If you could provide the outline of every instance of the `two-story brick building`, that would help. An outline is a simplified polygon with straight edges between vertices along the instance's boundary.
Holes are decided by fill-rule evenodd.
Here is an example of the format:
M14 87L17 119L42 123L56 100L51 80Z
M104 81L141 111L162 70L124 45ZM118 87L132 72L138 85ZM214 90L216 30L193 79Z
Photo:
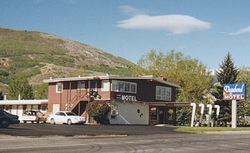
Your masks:
M179 86L171 83L162 78L156 78L151 76L133 77L129 77L111 76L108 75L104 76L71 77L67 78L50 78L43 81L48 84L48 112L55 112L61 110L69 110L75 112L76 114L84 116L91 122L86 111L86 105L91 102L96 101L108 102L111 106L110 121L111 124L149 124L168 123L170 124L175 122L176 110L174 104L175 104L176 90Z

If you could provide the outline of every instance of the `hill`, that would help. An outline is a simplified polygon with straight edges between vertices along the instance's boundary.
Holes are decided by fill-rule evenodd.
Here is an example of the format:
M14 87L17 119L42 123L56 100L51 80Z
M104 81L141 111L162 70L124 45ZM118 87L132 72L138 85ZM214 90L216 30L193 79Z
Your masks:
M23 74L27 76L31 84L41 84L43 79L51 77L62 77L87 74L89 75L93 74L95 75L107 73L129 76L130 75L129 68L135 65L133 63L123 58L115 56L94 47L78 42L65 39L64 38L49 34L35 31L21 31L3 28L0 28L0 82L7 84L8 82L8 77L12 75L19 75Z

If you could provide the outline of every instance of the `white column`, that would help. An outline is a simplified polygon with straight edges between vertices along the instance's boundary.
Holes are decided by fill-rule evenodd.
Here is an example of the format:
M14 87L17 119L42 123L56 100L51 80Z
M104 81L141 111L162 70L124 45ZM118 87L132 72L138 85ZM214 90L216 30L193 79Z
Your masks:
M200 106L201 108L200 114L201 112L200 120L200 124L202 124L202 122L204 111L204 104L199 104L199 108Z
M215 124L216 128L218 125L218 121L220 110L220 106L218 105L214 105L214 106L216 109L216 124L215 122L216 126Z
M194 124L195 113L196 109L196 103L191 103L192 108L193 106L192 113L191 126L192 128Z
M237 101L236 100L232 100L232 119L231 120L232 128L236 128L237 126Z
M208 114L208 127L210 127L211 118L212 110L212 104L207 104L208 109L209 107Z

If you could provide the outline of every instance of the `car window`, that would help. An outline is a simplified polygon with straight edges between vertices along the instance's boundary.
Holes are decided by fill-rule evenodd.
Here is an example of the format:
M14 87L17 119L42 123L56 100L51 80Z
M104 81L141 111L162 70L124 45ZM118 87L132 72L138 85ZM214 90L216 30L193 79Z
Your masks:
M40 112L35 113L38 115L36 116L40 116L39 117L44 115Z
M58 112L54 115L60 115L61 112Z
M69 116L77 116L75 113L71 112L67 112L65 113Z
M23 114L27 115L31 112L27 112L27 111Z

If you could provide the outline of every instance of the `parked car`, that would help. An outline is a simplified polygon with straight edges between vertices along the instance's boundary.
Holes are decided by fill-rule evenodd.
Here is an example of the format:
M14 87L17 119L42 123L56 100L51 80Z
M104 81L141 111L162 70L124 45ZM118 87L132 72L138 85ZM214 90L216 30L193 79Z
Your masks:
M9 113L8 113L5 111L1 109L0 110L0 127L5 128L6 128L11 124L17 124L21 122L18 120L18 116L17 115L13 115Z
M43 113L39 111L29 111L31 110L27 111L23 114L22 119L24 123L28 122L35 123L33 122L39 123L41 122L46 123L47 119Z
M60 111L56 113L52 115L51 114L48 118L48 122L49 120L51 124L64 124L64 123L69 125L74 124L82 124L86 122L85 117L83 117L79 116L72 112L68 111Z

